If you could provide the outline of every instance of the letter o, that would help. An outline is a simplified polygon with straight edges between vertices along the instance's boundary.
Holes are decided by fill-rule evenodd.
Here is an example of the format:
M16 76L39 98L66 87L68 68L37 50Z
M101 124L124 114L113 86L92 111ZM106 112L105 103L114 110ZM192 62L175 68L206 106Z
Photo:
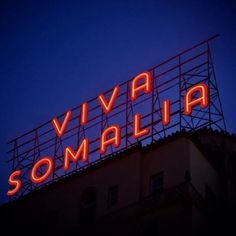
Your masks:
M45 157L36 162L32 169L31 173L30 178L33 183L40 183L47 179L52 172L53 170L54 165L53 160L49 157ZM47 165L47 169L45 173L40 176L37 175L37 169L43 165Z

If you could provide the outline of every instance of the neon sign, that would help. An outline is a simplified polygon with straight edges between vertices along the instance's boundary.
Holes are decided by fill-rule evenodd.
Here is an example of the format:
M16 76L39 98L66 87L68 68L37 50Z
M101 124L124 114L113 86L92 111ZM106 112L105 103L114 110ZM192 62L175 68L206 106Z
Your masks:
M202 109L208 106L208 88L206 84L202 83L193 86L187 91L184 100L184 113L189 116L194 106L200 105ZM108 146L112 145L116 148L120 147L121 135L120 127L118 124L114 124L105 129L102 133L100 140L100 148L99 150L100 154L105 154ZM53 168L53 161L51 157L44 157L35 163L32 169L30 177L33 183L40 183L46 180L52 172ZM65 171L68 171L70 159L71 159L75 162L81 157L84 162L88 161L89 145L89 139L85 138L80 145L76 152L69 146L65 147L64 162L63 166ZM149 72L143 72L137 76L132 80L130 94L131 92L131 100L135 100L140 92L151 93L151 86L152 78ZM111 97L108 102L102 94L98 96L98 100L104 112L107 113L111 112L113 106L119 92L119 86L115 86ZM134 115L133 126L133 137L137 139L148 134L151 131L147 128L141 128L141 115L137 113ZM72 114L73 113L69 110L66 114L62 124L59 123L57 118L53 118L52 122L55 132L58 137L62 137L66 129ZM17 193L20 189L21 181L15 178L20 176L21 170L17 170L11 174L9 180L9 184L14 187L6 193L9 197ZM168 125L170 117L170 104L169 100L163 100L162 125ZM85 125L87 119L88 111L87 103L83 103L81 107L81 119L80 124ZM38 176L37 171L41 165L47 165L47 170L40 176ZM193 98L193 94L199 91L199 95L197 98ZM139 80L141 80L144 79L144 83L138 85ZM109 138L110 134L112 137Z
M9 177L9 189L6 194L10 197L22 195L61 178L74 172L80 171L84 167L102 160L110 155L128 148L137 142L151 142L160 139L173 132L181 129L194 130L203 127L215 127L219 129L225 129L221 108L213 104L217 97L219 101L216 83L212 71L213 70L209 47L207 40L162 63L151 69L138 74L133 78L107 91L88 101L84 102L76 108L70 109L63 114L54 118L30 132L11 141L13 147L9 152L14 156L11 160L13 165L12 172ZM189 52L194 53L188 56Z

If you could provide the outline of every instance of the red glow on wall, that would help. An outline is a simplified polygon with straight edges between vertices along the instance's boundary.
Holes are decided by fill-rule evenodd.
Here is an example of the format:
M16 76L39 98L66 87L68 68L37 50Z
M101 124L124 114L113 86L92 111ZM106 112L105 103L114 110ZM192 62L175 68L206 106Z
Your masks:
M12 196L16 194L20 189L21 187L21 180L15 178L18 177L21 175L21 170L17 170L13 172L12 172L9 178L8 182L10 186L14 186L14 188L10 190L7 191L7 196Z
M49 157L45 157L36 162L32 169L31 173L30 178L33 183L40 183L46 180L52 172L53 170L54 165L53 160ZM47 169L46 169L45 173L40 176L38 176L38 169L44 165L46 165Z
M68 111L65 116L64 120L63 121L61 126L57 118L55 117L54 119L53 117L52 124L58 137L61 137L64 133L68 123L71 117L72 113L71 111Z
M192 111L193 107L199 104L201 108L204 108L208 106L208 89L207 85L203 83L198 83L200 84L195 85L189 89L185 95L184 100L184 114L186 115L190 115ZM197 98L193 98L193 94L197 92L199 92L199 97Z
M72 162L77 162L80 157L81 157L82 161L84 162L88 161L89 143L89 141L86 137L82 142L78 148L76 152L70 146L66 147L64 155L64 163L63 167L66 172L69 168L70 160L74 161Z
M138 75L132 80L131 87L131 100L135 100L138 96L138 94L141 90L142 91L145 93L150 93L152 89L152 77L150 72L146 71ZM145 82L140 85L138 85L140 81L141 81L144 80L144 81Z
M120 143L120 129L119 125L112 125L104 130L101 136L100 141L100 154L104 154L106 151L108 145L112 145L116 148L119 147ZM110 136L113 135L113 137L107 137Z

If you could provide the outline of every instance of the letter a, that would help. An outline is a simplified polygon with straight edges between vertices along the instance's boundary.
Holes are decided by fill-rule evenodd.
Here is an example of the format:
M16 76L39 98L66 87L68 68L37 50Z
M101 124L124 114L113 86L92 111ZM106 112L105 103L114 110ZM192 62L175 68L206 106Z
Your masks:
M184 114L186 115L190 115L192 111L193 106L200 104L200 107L203 108L207 107L208 105L208 88L206 84L202 83L200 83L190 88L187 92L184 98ZM195 99L191 98L193 97L193 93L196 93L194 92L199 92L199 97Z
M137 97L137 93L143 90L145 94L151 92L152 88L152 77L150 72L146 71L138 75L132 80L131 87L131 99L132 101L136 99ZM144 81L144 83L140 85L138 85L139 81L143 79Z
M120 145L120 127L117 125L113 125L104 130L101 136L100 141L100 154L104 154L108 145L113 144L115 148L119 147ZM108 138L113 132L114 136L112 138Z

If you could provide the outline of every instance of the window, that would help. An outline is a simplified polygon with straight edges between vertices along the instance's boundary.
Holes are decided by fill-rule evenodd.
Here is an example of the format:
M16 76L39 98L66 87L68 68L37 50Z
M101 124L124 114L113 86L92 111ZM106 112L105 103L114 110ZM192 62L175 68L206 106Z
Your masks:
M94 223L96 218L96 193L95 188L89 188L82 194L81 198L80 209L80 223L86 226Z
M159 172L161 173L158 173L154 175L153 174L150 178L150 194L157 193L157 192L161 192L163 189L163 172Z
M110 187L108 190L108 207L110 207L116 205L118 201L118 192L119 190L118 185L117 185Z

